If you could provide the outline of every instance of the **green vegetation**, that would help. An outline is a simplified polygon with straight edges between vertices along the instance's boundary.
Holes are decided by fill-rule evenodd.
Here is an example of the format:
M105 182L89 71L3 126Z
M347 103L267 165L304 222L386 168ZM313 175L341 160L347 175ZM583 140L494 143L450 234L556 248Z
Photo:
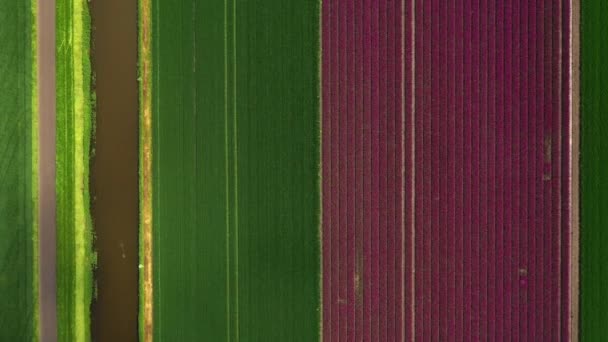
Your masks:
M606 22L608 11L608 2L601 0L580 1L582 6L581 28L581 183L581 341L603 341L608 335L608 292L608 192L608 96L606 96L606 87L608 83L608 45L606 39L608 35L608 26Z
M36 42L36 1L28 1L0 0L0 341L37 341L39 332L38 305L38 141Z
M150 74L142 71L142 87L151 91L151 136L142 139L142 166L147 146L151 148L151 178L144 171L142 188L151 187L153 310L152 325L143 327L142 335L146 341L153 335L155 341L244 341L317 341L320 333L320 193L319 188L320 156L319 1L256 0L247 2L232 0L151 0L150 21L139 18L143 33L150 24L151 55L143 55L143 61L151 62ZM139 40L145 48L145 36ZM144 90L142 104L147 99Z
M90 39L88 4L86 0L57 0L57 39L56 43L57 55L57 141L57 246L58 340L62 342L81 342L90 340L90 305L93 291L92 270L94 259L92 247L91 221L89 215L89 186L88 175L92 126L92 113L91 74L89 57Z

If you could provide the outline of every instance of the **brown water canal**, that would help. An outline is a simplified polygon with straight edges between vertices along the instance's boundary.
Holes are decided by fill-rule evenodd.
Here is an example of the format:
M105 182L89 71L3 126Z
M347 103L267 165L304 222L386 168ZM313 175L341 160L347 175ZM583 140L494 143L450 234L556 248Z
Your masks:
M137 35L137 0L92 0L90 4L93 32L92 65L95 76L96 102L96 131L95 152L91 164L92 215L96 237L95 244L98 255L98 264L95 274L97 285L97 296L92 309L92 335L94 341L137 341L138 325L138 136Z

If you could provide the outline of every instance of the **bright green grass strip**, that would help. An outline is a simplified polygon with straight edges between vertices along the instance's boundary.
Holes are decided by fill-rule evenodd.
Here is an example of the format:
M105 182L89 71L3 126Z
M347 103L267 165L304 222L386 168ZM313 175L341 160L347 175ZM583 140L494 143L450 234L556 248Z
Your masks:
M319 220L320 212L319 170L319 1L249 0L152 0L151 104L152 108L152 189L154 341L314 341L320 338L320 263Z
M90 307L93 289L92 272L95 257L92 251L91 221L89 215L89 183L88 176L92 118L91 74L89 57L90 43L90 23L87 0L57 0L57 147L57 246L58 262L57 266L58 318L58 341L73 342L90 341Z
M581 2L582 9L581 24L581 172L581 266L580 270L581 282L581 320L580 328L582 341L605 341L608 335L608 183L608 98L606 94L608 85L608 27L607 23L608 13L608 3L604 0L587 0Z
M36 1L0 0L0 259L0 341L37 341L39 337L38 274L38 127L37 104L37 77L36 56L37 52L36 29Z

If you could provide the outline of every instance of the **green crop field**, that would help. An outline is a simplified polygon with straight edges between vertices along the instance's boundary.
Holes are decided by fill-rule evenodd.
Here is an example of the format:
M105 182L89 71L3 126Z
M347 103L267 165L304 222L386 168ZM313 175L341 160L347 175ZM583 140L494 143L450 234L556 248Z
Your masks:
M608 3L603 0L580 1L582 6L581 27L581 232L581 341L604 341L608 335L608 296L606 296L608 285L608 210L608 99L605 88L608 83L608 45L606 39L608 32L606 21L608 10Z
M320 335L320 156L319 1L254 0L250 1L142 0L141 8L146 9L141 16L143 129L142 146L142 192L143 242L149 232L151 240L143 246L142 278L151 277L151 287L144 286L142 334L148 341L193 341L203 339L211 341L315 341ZM146 263L146 252L154 252L150 263ZM151 189L150 198L146 198L146 189Z
M36 341L38 336L38 290L37 231L38 153L37 99L35 1L0 0L0 341Z

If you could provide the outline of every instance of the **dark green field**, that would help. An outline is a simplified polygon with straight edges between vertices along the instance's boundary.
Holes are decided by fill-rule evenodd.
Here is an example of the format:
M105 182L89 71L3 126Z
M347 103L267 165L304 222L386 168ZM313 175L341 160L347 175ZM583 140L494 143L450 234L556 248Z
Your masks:
M608 335L608 247L608 98L607 94L608 78L608 27L606 19L608 12L608 2L601 0L581 1L582 11L581 28L581 199L581 341L603 341Z
M0 341L32 341L37 339L38 331L37 283L38 277L37 244L37 157L36 73L35 62L36 41L35 22L35 13L31 1L0 0Z
M320 166L319 121L319 1L238 1L152 0L151 75L151 96L152 115L153 267L154 341L195 341L203 337L209 341L314 341L320 334L320 247L319 236L320 212L319 175Z

